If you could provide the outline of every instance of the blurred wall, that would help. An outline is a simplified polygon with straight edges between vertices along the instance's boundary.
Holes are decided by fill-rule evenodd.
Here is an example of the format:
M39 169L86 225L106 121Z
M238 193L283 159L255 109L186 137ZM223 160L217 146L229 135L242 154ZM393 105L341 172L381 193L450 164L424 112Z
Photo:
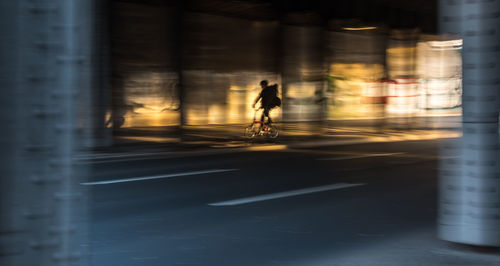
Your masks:
M125 127L158 126L175 125L179 123L178 77L177 73L176 42L180 41L176 28L176 8L160 4L145 4L117 1L113 1L111 7L111 42L112 94L111 103L112 109L108 111L108 126Z
M322 120L324 113L325 65L324 62L324 32L321 19L318 14L312 13L292 13L287 15L284 19L282 27L282 56L281 61L283 77L284 95L283 110L286 121L295 121Z
M185 91L185 108L188 124L237 123L248 122L252 115L251 104L260 91L259 81L266 78L271 83L279 83L277 46L279 42L278 33L279 23L272 21L257 21L207 14L190 12L185 15L183 62L183 80ZM274 117L280 114L273 112Z
M354 20L330 21L325 31L326 23L318 13L310 12L274 14L270 5L249 2L241 3L192 1L182 6L170 6L168 1L138 1L112 0L111 24L112 92L111 107L106 114L107 126L122 127L163 126L178 125L182 118L186 124L239 123L247 122L252 116L251 103L260 90L258 83L263 79L279 84L283 102L282 108L272 112L274 116L280 117L283 110L283 121L304 121L334 119L369 118L391 115L413 116L426 114L428 105L424 105L422 94L421 72L417 71L417 44L420 34L419 29L389 30L382 24L369 24ZM437 83L433 81L425 85L433 90ZM452 108L450 103L442 108ZM280 21L271 20L280 16Z
M329 22L327 56L328 74L328 82L327 99L328 104L327 115L328 119L340 119L362 117L384 116L383 107L378 105L384 102L382 97L386 96L385 85L382 81L386 76L386 65L387 29L382 25L365 25L355 21L333 21Z
M112 109L109 113L109 124L118 127L166 126L179 124L180 110L179 78L182 77L182 105L187 124L232 123L248 122L251 117L250 105L260 90L258 85L261 79L267 79L272 83L280 83L277 58L278 34L279 23L272 21L257 21L203 13L187 12L179 16L179 9L165 5L148 5L128 2L114 1L113 8L111 38L112 48ZM182 22L179 29L179 18Z

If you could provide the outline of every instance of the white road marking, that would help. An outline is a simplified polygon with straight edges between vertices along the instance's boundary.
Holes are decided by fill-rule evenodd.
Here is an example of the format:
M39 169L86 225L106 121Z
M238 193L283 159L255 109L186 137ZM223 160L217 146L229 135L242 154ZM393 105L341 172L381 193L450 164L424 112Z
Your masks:
M110 153L104 154L93 154L81 156L75 156L74 159L79 160L93 160L106 159L123 158L127 158L141 156L148 156L165 155L172 154L171 150L166 152L156 152L136 153L124 153L108 154Z
M212 203L207 204L213 206L231 206L245 204L262 201L275 199L294 196L319 192L333 190L345 188L366 185L363 183L357 183L353 184L343 183L334 184L322 186L308 188L289 191L281 192L250 197L220 202Z
M80 184L82 185L99 185L119 183L139 181L159 179L169 178L174 177L183 176L196 175L216 173L235 171L240 170L238 169L212 169L208 170L196 171L189 172L169 174L153 176L140 177L120 179L110 180L91 182L86 182Z
M404 154L406 153L399 152L397 153L381 153L369 154L365 154L346 156L338 157L320 158L316 160L345 160L356 159L374 157L380 157L398 155Z
M102 164L117 163L135 161L142 161L147 160L156 159L158 158L148 157L139 157L135 158L131 158L106 160L90 161L91 160L85 161L81 161L76 163L83 164Z

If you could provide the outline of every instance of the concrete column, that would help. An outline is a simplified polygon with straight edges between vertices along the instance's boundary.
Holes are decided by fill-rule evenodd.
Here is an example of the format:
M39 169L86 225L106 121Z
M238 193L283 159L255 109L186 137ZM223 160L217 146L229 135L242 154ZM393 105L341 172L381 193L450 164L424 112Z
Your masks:
M460 35L462 27L461 28L462 18L462 4L463 0L440 0L438 6L439 10L438 11L439 18L438 19L438 27L439 33L444 34L449 34Z
M441 11L439 20L443 33L460 33L463 39L463 137L457 145L451 145L443 147L443 153L447 155L458 155L457 158L450 157L443 159L441 170L439 210L439 237L445 240L461 243L484 246L500 246L500 195L499 152L499 138L498 120L499 116L500 56L499 42L500 44L500 0L480 1L468 1L442 0L440 6Z
M20 208L22 203L16 195L19 191L16 188L16 172L15 161L16 147L16 114L14 111L16 106L15 102L16 90L16 63L17 59L15 51L18 46L19 42L17 37L18 33L12 23L18 20L17 10L19 6L20 1L0 1L0 31L2 34L0 38L0 59L2 63L0 66L0 120L2 131L0 138L0 177L0 265L5 265L9 266L14 265L15 260L21 256L25 245L23 228L19 218L14 215L16 210Z
M0 231L0 266L31 266L86 265L82 240L85 235L86 195L80 184L84 171L73 164L73 159L80 149L90 146L90 119L91 41L92 1L66 0L20 0L16 1L0 1L1 19L2 28L8 24L7 35L2 30L2 48L8 48L8 55L2 57L8 76L2 74L0 100L9 100L6 105L0 105L1 123L7 134L2 133L0 193L2 205Z

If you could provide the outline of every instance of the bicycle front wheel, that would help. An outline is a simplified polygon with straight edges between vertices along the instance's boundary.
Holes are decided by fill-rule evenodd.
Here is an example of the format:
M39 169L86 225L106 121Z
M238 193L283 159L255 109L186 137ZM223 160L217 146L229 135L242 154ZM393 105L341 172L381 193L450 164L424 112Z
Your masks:
M253 125L251 126L250 126L246 128L245 129L244 136L247 138L253 138L255 137L257 133L256 129L254 125Z

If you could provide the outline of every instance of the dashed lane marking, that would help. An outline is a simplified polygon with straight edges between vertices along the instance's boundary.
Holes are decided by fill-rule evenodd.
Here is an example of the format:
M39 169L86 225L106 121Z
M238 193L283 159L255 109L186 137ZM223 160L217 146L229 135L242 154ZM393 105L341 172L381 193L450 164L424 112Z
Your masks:
M340 189L344 188L360 186L365 185L364 183L356 183L352 184L346 183L336 183L336 184L314 187L302 189L288 191L269 194L260 195L251 197L241 198L232 200L213 203L209 203L208 205L213 206L232 206L245 204L263 201L282 198L301 195L319 192Z
M388 156L401 155L406 153L400 152L396 153L381 153L365 154L353 155L337 157L322 158L316 159L319 160L343 160L358 159L362 158L379 157L384 157Z
M188 172L169 174L152 176L140 177L129 178L109 180L102 181L88 182L81 183L81 185L100 185L120 183L139 181L170 178L174 177L185 176L195 175L208 174L235 171L240 170L238 169L208 169L210 170L205 170Z

